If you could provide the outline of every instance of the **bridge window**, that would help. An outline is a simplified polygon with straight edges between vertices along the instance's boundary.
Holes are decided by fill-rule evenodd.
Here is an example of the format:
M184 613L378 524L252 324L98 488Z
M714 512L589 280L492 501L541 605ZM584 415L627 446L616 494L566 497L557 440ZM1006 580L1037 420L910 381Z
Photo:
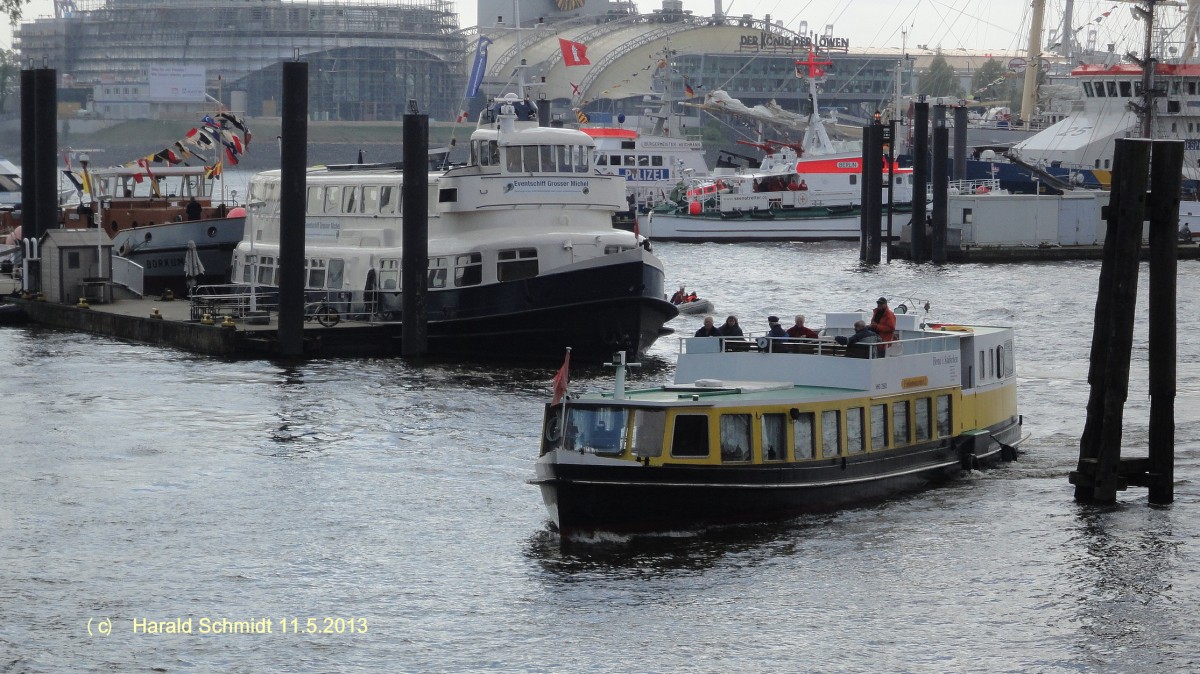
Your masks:
M360 203L358 197L358 186L348 186L343 190L342 205L342 213L355 213L359 212Z
M825 458L830 458L838 456L840 452L840 441L841 437L840 422L840 410L826 410L822 412L821 420L822 436L822 456Z
M398 212L397 205L399 201L400 188L396 186L388 186L380 187L380 193L379 212L382 214L393 214Z
M651 157L651 165L655 167L660 167L664 165L664 161L662 155L655 155Z
M1096 97L1105 97L1105 90L1102 82L1095 82L1095 91Z
M797 460L804 459L810 459L814 457L815 440L814 429L814 415L810 413L797 413L793 409L792 420L794 443L794 455Z
M665 431L666 411L662 410L653 410L639 409L633 411L633 419L631 452L634 456L649 457L656 457L661 456Z
M323 213L339 213L341 210L341 186L326 186L324 189L324 196Z
M568 411L564 448L568 450L601 454L619 454L624 451L628 412L624 409L607 407L593 408L571 407Z
M1131 97L1131 82L1127 81L1122 81L1119 83L1120 89L1120 93L1121 97L1127 98ZM1179 89L1176 82L1176 93L1178 93L1177 89Z
M1118 97L1117 87L1117 83L1114 81L1105 81L1107 96L1110 97Z
M1094 97L1093 89L1091 82L1084 82L1083 86L1086 97Z
M434 258L429 258L427 274L428 283L427 287L430 289L440 289L446 287L448 275L448 259L444 257L436 257Z
M362 212L367 213L378 213L380 188L377 186L364 186L362 189Z
M672 442L671 455L675 457L707 457L709 453L709 442L708 417L704 415L677 415L675 419Z
M539 155L539 146L525 146L522 148L523 162L523 171L529 173L538 172L540 168L538 157Z
M480 253L471 253L469 254L456 256L455 277L455 286L459 287L479 285L482 281L482 259Z
M343 259L331 259L328 263L328 271L326 281L326 287L330 289L341 289L343 285L345 262Z
M751 433L751 414L722 414L719 419L722 462L747 462L751 460L751 446L752 442Z
M546 172L553 172L557 171L556 150L555 146L540 146L541 167L541 171Z
M317 186L307 187L306 214L311 215L323 213L322 203L323 205L323 197L322 188Z
M786 419L784 414L771 413L762 415L762 452L764 461L782 461L787 459L786 428Z
M502 282L535 277L538 273L537 249L533 248L502 250L498 252L497 279Z

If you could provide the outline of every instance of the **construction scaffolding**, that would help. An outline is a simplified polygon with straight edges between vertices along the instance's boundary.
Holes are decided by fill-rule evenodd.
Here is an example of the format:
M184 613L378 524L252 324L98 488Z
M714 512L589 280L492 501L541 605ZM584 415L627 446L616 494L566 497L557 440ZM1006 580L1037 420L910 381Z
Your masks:
M457 113L453 94L464 86L462 55L466 48L451 0L382 0L370 1L310 0L59 0L55 16L24 23L17 28L14 43L23 61L58 69L65 87L146 84L152 67L202 67L208 96L252 116L277 115L281 91L281 62L298 58L310 62L310 111L314 119L360 121L401 119L410 99L435 118L452 119Z

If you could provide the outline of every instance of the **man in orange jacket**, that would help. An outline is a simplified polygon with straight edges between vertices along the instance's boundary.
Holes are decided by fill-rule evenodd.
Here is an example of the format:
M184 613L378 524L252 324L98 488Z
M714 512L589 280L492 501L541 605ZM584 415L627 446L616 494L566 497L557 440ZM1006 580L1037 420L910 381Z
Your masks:
M895 340L896 319L895 315L888 306L888 302L886 297L880 297L877 301L877 306L873 314L869 327L877 333L881 342L889 342Z

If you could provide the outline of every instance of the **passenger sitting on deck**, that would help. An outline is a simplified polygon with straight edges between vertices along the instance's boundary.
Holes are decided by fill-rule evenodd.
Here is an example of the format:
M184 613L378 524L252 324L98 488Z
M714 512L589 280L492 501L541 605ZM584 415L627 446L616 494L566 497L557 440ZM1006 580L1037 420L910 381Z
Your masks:
M854 323L855 334L848 338L840 335L835 337L836 343L850 347L858 343L865 343L863 344L875 343L879 341L877 333L869 328L864 321L860 320Z
M798 189L801 191L807 191L808 187L805 180L801 179L800 184Z
M696 337L717 337L721 336L721 330L714 325L714 319L710 316L706 316L702 327L698 329L694 335Z
M720 330L721 336L728 337L740 337L744 336L739 324L736 316L729 315Z
M771 338L786 338L787 334L781 326L777 316L772 315L768 317L769 332L767 336Z
M786 334L792 338L805 338L814 339L818 338L818 334L811 329L805 326L805 315L796 315L794 325L787 329Z

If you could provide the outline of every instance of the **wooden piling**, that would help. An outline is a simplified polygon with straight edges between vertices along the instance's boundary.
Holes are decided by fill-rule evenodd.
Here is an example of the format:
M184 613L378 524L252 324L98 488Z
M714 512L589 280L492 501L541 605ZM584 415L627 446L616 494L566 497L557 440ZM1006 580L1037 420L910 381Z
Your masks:
M1123 407L1127 397L1139 257L1128 252L1138 250L1146 209L1146 185L1151 147L1150 141L1142 139L1118 139L1116 143L1112 189L1108 211L1104 257L1099 279L1088 381L1091 387L1084 430L1080 443L1080 458L1077 470L1071 474L1070 480L1075 486L1075 499L1082 501L1115 502L1116 490L1125 488L1120 477L1120 446L1123 422Z
M881 259L882 191L883 187L882 180L883 127L877 122L864 127L863 144L862 198L860 239L860 260L877 265Z
M913 261L922 262L928 259L925 253L927 246L925 231L927 212L926 188L929 177L929 104L923 101L915 103L913 122L913 179L912 202L912 222L910 230L910 257Z
M280 208L279 287L278 332L280 356L295 357L303 355L303 330L305 311L305 258L307 130L309 75L308 62L283 62L282 76Z
M403 156L404 178L402 189L402 260L401 265L403 314L401 352L404 357L419 357L427 354L427 315L426 296L428 261L428 192L429 188L428 159L428 115L416 113L414 102L410 102L411 112L403 116Z
M967 176L967 141L968 111L965 106L954 106L953 162L954 180L965 180Z
M943 118L943 125L939 126L935 123L933 131L933 220L930 245L930 260L936 263L944 263L947 258L946 248L948 219L948 199L949 179L947 174L949 130L945 127Z
M21 155L22 201L21 217L23 237L38 238L42 230L37 220L36 198L35 187L37 181L35 168L36 164L36 78L34 69L21 70L20 83L21 109Z
M1173 502L1174 420L1177 374L1177 255L1180 193L1184 152L1184 141L1153 141L1151 174L1149 246L1150 250L1149 277L1149 389L1151 401L1146 483L1149 503L1168 504Z

